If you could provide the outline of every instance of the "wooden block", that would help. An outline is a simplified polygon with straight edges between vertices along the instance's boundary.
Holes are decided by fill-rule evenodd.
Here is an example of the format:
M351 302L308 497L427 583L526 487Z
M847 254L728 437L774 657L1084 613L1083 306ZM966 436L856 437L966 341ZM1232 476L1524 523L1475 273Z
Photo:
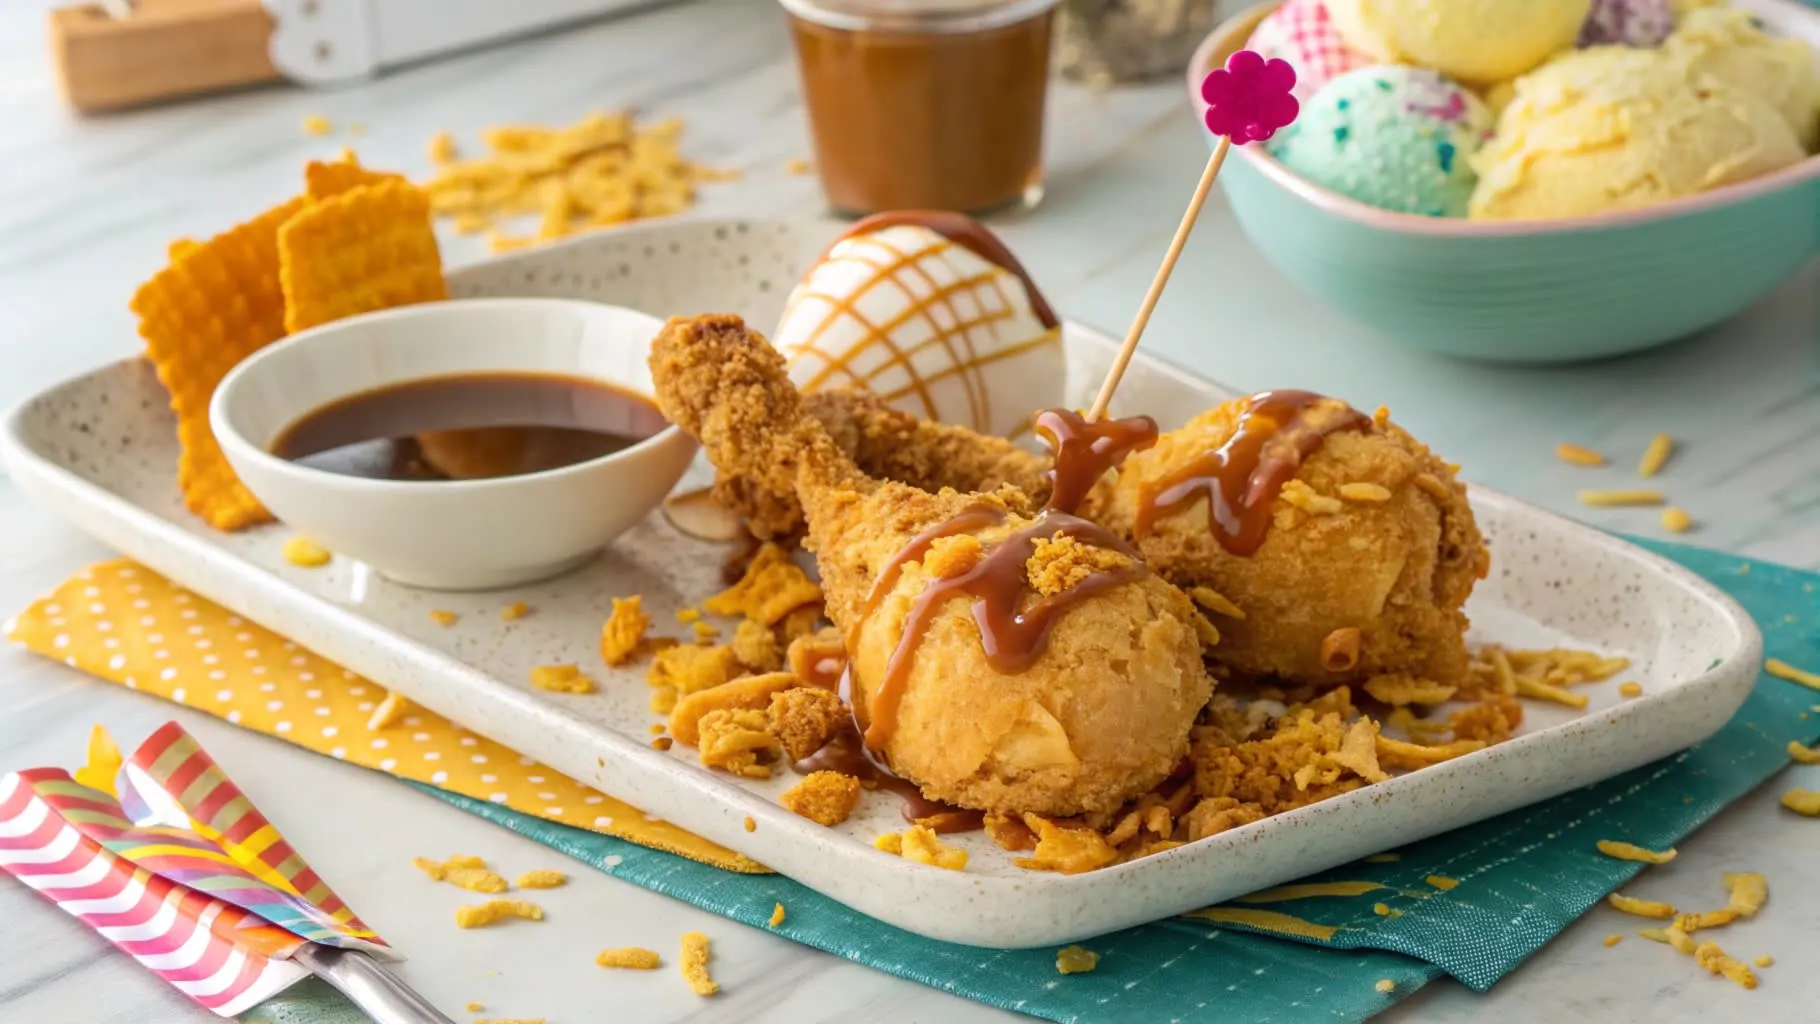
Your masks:
M114 19L95 4L52 9L48 18L52 62L67 102L82 113L111 110L282 79L267 53L274 22L258 0L137 0L129 17Z

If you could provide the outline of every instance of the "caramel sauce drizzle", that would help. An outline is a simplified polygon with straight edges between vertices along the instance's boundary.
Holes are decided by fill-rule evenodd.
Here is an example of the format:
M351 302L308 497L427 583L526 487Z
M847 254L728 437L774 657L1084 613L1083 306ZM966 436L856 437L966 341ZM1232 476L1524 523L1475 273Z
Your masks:
M870 704L864 739L870 750L883 750L894 732L914 653L933 618L951 598L972 597L971 610L987 660L999 673L1014 674L1027 670L1045 652L1054 622L1061 613L1087 598L1143 576L1148 571L1124 543L1097 524L1063 512L1046 510L1028 525L1008 535L987 551L972 568L954 576L931 581L912 603L899 640ZM1095 546L1117 550L1134 558L1128 568L1092 574L1070 588L1019 607L1029 587L1025 568L1039 540L1065 535ZM922 552L937 538L1004 521L1005 512L995 509L971 509L919 536L905 552L915 549L920 540ZM889 569L895 581L905 560L902 552ZM883 595L876 592L868 598L868 612Z
M1033 312L1046 329L1060 327L1060 320L1021 263L1003 242L981 223L966 215L950 211L910 210L878 213L855 222L836 242L855 236L881 231L894 226L922 226L1017 276L1025 286Z
M830 741L812 755L794 763L793 768L800 775L825 770L850 775L875 788L891 792L902 800L901 814L905 820L913 822L929 818L932 830L943 833L973 830L983 825L983 813L976 811L967 811L925 797L916 785L892 773L868 752L855 725L848 721Z
M1100 480L1133 452L1147 449L1156 443L1159 433L1156 422L1147 416L1089 422L1081 413L1065 409L1049 409L1037 415L1034 428L1053 451L1053 468L1045 474L1053 485L1046 509L1072 514Z
M1209 528L1226 551L1241 557L1252 555L1262 545L1272 521L1272 504L1305 460L1319 449L1329 435L1338 431L1363 429L1372 422L1369 416L1313 392L1280 389L1250 396L1231 437L1225 443L1186 462L1140 492L1133 529L1136 538L1148 537L1158 519L1176 513L1204 496L1208 502ZM1311 418L1309 410L1327 402L1328 415Z

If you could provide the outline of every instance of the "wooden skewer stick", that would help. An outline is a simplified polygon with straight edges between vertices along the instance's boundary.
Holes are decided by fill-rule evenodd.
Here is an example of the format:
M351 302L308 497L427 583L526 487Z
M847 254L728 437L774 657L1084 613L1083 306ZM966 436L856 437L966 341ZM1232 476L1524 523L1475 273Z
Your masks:
M1230 139L1222 135L1207 164L1171 243L1087 417L1090 422L1104 417L1112 397L1135 352L1140 338L1158 302L1230 148Z

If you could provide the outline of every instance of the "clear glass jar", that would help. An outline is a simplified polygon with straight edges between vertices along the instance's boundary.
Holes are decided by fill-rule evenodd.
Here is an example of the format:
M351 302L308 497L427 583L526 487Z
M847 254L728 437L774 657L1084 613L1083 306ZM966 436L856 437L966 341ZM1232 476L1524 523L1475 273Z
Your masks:
M789 14L814 144L816 165L830 204L840 213L854 215L901 209L935 209L977 213L1039 201L1042 187L1044 118L1055 0L780 0Z
M1195 49L1216 26L1220 17L1221 0L1062 0L1058 28L1059 39L1056 58L1059 72L1069 79L1097 85L1142 81L1177 74L1185 69Z

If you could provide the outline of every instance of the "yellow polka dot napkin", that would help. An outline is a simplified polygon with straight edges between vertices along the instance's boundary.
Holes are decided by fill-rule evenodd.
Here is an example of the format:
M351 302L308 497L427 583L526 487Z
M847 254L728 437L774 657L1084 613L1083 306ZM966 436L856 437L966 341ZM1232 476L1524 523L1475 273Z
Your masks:
M8 638L31 650L125 687L159 696L319 753L562 824L584 828L734 871L765 872L762 865L590 788L425 709L413 706L378 729L368 727L386 694L385 689L211 603L124 558L90 567L29 607L6 629Z

